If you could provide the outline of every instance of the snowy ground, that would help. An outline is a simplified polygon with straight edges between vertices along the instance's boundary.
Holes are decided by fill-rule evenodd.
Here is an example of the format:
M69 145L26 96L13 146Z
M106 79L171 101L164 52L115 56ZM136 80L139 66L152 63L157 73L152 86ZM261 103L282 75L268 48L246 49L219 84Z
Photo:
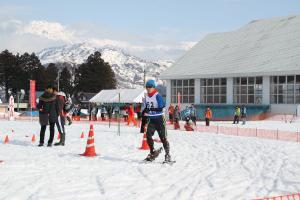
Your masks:
M91 158L82 157L77 155L85 151L86 139L79 139L82 130L87 135L89 124L74 124L67 128L67 142L66 147L40 148L30 142L32 133L38 135L39 127L38 123L0 121L0 137L2 141L5 134L9 134L11 140L9 144L0 144L0 160L5 160L0 165L0 199L15 199L19 200L26 199L73 199L146 199L198 199L237 199L241 200L259 197L296 193L300 191L300 143L286 142L264 139L210 134L169 130L168 135L171 147L171 155L177 162L173 166L161 165L164 153L154 163L144 164L140 162L149 152L136 149L141 145L142 134L138 134L138 129L131 127L121 127L121 137L116 134L117 127L109 128L105 125L94 125L97 157ZM15 133L10 133L13 128ZM162 144L156 144L157 148Z

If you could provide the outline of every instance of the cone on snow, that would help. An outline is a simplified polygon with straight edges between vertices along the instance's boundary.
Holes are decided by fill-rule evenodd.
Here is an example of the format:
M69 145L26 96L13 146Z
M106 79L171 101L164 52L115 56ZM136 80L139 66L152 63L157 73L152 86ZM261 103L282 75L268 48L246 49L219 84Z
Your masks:
M80 138L84 138L84 132L82 132Z
M5 144L9 143L9 139L7 134L4 141L4 145Z
M147 142L147 138L146 133L144 133L142 142L142 146L138 149L143 150L149 150L150 149Z
M36 142L36 138L34 133L32 136L31 142L33 143Z
M94 137L94 133L93 126L91 123L90 127L87 143L86 149L84 153L80 155L90 157L97 156L96 151L95 153Z

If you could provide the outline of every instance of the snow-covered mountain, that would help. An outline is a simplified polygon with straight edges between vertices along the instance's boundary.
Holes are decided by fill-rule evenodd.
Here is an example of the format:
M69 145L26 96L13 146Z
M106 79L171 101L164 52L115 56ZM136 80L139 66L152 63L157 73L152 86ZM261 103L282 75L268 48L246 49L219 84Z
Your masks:
M122 50L117 48L108 46L99 48L86 43L79 43L81 44L65 45L66 46L48 48L41 51L37 54L42 63L42 64L57 63L70 63L74 67L75 67L82 63L87 59L89 55L97 51L101 52L103 59L111 65L116 75L119 87L122 88L140 88L143 84L144 74L143 72L145 67L146 73L146 79L154 78L161 82L158 77L162 71L163 71L173 64L173 61L167 60L163 60L155 62L151 61L147 61L143 59L130 55L126 53Z

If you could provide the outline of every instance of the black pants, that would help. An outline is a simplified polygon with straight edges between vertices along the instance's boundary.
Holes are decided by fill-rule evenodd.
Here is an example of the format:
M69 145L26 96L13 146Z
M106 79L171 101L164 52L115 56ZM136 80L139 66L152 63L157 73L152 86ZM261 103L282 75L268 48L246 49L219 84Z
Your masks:
M145 127L147 124L147 119L148 121L147 117L143 116L142 118L140 130L140 133L144 133L145 131Z
M191 116L191 120L192 120L195 126L196 126L196 117L195 116Z
M153 153L154 151L154 142L152 136L154 135L155 131L157 131L164 148L166 154L169 154L169 150L170 148L169 143L167 139L167 134L166 130L165 119L162 117L156 117L158 118L153 118L148 120L148 124L147 131L146 136L147 134L147 142L150 148L150 153Z
M65 117L60 116L59 115L58 120L56 123L57 128L59 133L65 135Z
M206 124L206 126L209 126L210 124L210 119L209 118L205 118Z
M54 131L55 123L50 123L50 136L48 142L48 144L52 144L53 143L54 135ZM43 125L41 126L40 135L40 144L44 144L45 133L47 125Z
M173 114L169 114L169 121L173 122Z
M237 115L234 116L234 120L233 124L237 123L238 125L239 121L239 116Z

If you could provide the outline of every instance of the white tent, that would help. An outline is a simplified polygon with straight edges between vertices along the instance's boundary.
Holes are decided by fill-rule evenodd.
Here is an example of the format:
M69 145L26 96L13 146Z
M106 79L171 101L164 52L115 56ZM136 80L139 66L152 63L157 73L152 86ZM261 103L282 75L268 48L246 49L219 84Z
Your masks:
M92 98L91 98L89 102L94 103L138 103L142 103L146 91L143 89L115 89L113 90L103 90L97 94ZM120 102L119 99L119 93L120 95Z

